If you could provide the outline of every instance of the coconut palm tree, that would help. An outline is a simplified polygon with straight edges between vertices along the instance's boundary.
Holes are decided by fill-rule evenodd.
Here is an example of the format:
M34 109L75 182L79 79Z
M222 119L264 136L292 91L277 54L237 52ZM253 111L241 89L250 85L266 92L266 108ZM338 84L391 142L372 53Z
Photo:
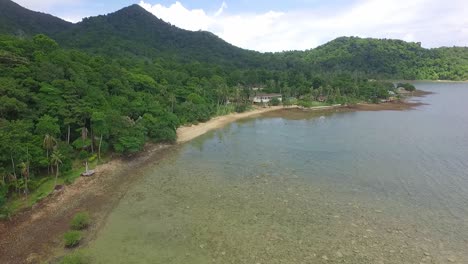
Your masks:
M43 148L47 149L46 150L47 159L48 167L48 174L50 174L50 168L49 151L50 151L56 146L57 142L57 141L54 137L49 134L46 134L43 141Z
M51 156L51 160L52 162L56 167L56 173L54 186L58 185L57 184L57 180L59 175L59 167L62 163L62 161L64 158L63 154L62 153L61 154L59 150L55 149L52 154Z
M170 93L168 97L168 100L171 104L171 111L173 114L174 110L174 105L177 101L177 100L174 94L172 93Z
M20 163L21 173L23 177L24 181L24 192L26 195L27 196L29 191L28 188L29 170L29 161L27 162L22 162Z

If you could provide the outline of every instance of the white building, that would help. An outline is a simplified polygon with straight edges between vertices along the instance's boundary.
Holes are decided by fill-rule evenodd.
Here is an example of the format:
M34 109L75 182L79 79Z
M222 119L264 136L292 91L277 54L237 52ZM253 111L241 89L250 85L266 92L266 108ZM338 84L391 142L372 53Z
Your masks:
M281 103L282 99L282 95L280 94L258 94L252 97L253 104L254 103L269 103L273 98L277 98Z

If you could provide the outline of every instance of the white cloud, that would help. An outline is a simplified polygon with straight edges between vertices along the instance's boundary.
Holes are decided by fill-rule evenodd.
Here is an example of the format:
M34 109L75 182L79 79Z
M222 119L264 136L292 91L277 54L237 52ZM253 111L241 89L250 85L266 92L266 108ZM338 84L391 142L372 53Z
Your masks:
M160 4L152 5L141 1L139 5L152 13L156 15L161 19L182 28L189 30L209 30L209 27L215 23L215 15L211 16L206 14L204 10L200 9L196 9L188 10L178 1L171 5L167 7Z
M176 26L189 30L204 30L211 31L232 44L245 48L263 51L277 51L297 49L301 50L312 48L340 36L352 36L390 38L397 38L409 41L421 41L424 46L430 47L446 45L468 45L468 6L464 0L361 0L350 6L335 7L331 9L312 9L301 11L270 11L262 13L245 13L233 14L229 13L228 5L224 2L218 10L211 14L202 9L188 9L179 2L166 6L159 4L152 5L144 1L139 2L141 6L160 18Z

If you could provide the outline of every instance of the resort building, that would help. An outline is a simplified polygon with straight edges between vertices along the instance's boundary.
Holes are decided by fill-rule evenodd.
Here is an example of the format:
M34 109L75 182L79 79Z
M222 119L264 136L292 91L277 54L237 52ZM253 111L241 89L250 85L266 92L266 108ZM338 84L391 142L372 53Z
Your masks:
M277 98L281 103L282 99L282 95L280 94L258 94L254 96L250 99L254 102L252 103L269 103L273 98Z

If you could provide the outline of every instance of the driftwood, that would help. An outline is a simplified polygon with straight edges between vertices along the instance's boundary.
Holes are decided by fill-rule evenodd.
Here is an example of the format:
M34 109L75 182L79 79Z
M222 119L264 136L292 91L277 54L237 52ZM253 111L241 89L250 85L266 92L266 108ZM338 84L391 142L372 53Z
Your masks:
M92 176L96 173L95 172L94 170L89 170L87 171L82 173L81 176L87 177Z
M82 173L81 172L81 176L87 177L92 176L95 174L95 170L89 170L88 164L87 160L85 165L86 167L86 171Z

